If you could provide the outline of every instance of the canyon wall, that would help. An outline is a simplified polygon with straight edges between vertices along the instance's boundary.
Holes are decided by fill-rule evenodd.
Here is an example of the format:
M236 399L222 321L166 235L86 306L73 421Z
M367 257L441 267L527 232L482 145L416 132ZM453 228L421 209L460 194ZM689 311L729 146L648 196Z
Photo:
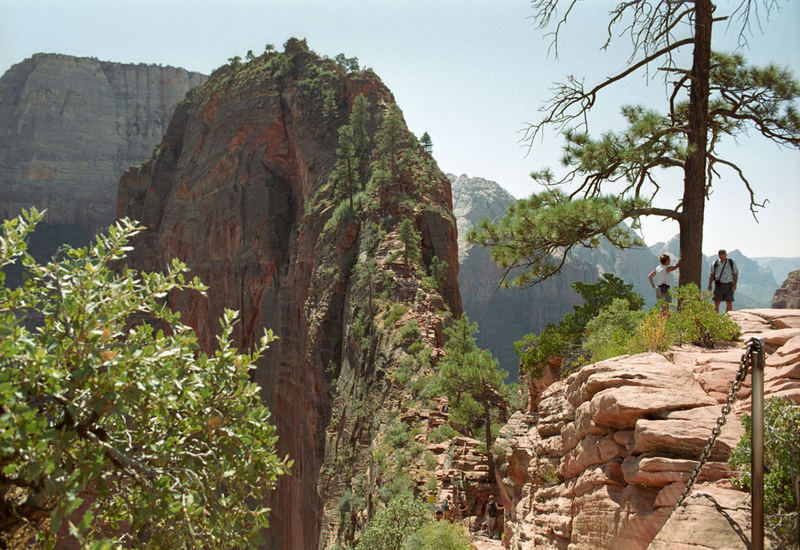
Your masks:
M22 208L48 209L44 222L54 226L69 226L65 231L79 230L89 235L106 228L115 219L117 186L121 174L129 167L140 163L149 156L164 134L175 106L189 90L205 81L206 76L179 68L140 64L122 64L55 54L37 54L9 68L0 80L0 219L16 216Z
M130 261L140 269L163 269L171 257L181 257L210 288L208 297L182 295L169 297L206 347L211 344L223 307L241 311L236 342L245 349L269 327L280 337L254 372L279 433L279 451L295 460L291 476L280 480L272 505L267 548L294 549L326 548L354 538L355 532L375 511L380 486L391 482L374 464L370 443L383 426L387 411L399 410L402 388L391 375L400 360L409 355L396 333L410 322L434 360L441 352L443 319L461 312L457 280L457 246L449 183L402 123L390 145L380 147L375 135L395 100L372 71L352 71L310 52L304 41L291 39L283 53L268 53L246 63L234 63L217 69L206 84L191 91L179 105L154 157L126 173L119 184L118 213L140 220L150 229L136 240ZM331 175L337 163L337 134L360 94L369 101L368 132L372 140L373 176L364 191L358 190L350 210L348 195ZM419 238L420 257L405 259L396 226L410 219ZM437 258L446 263L440 284L423 277ZM350 513L337 505L344 495L356 493L360 504Z

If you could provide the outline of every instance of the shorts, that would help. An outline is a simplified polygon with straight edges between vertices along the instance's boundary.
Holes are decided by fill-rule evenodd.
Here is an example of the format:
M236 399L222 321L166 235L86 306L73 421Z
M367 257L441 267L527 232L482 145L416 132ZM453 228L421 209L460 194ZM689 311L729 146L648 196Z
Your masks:
M656 301L660 300L664 300L668 303L671 303L671 296L669 292L669 286L666 292L662 292L660 286L656 286L655 291Z
M716 282L714 289L714 295L713 299L715 303L723 302L733 302L734 298L733 283L724 283Z

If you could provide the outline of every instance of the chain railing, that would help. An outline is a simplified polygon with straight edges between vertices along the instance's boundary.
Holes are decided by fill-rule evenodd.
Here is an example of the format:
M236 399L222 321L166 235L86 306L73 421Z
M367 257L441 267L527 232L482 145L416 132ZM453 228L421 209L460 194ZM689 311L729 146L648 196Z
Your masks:
M764 354L763 340L756 338L751 338L748 342L740 361L739 368L725 403L708 440L692 473L687 481L686 487L671 510L670 515L681 505L690 493L699 475L711 454L714 445L730 413L737 394L747 376L748 370L752 368L754 374L752 388L752 398L753 430L752 445L760 449L754 449L753 456L762 456L763 438L763 365ZM753 473L753 522L752 550L763 547L763 542L759 545L759 541L763 541L763 486L755 488L757 478L763 480L763 463L759 464L754 463L751 469Z

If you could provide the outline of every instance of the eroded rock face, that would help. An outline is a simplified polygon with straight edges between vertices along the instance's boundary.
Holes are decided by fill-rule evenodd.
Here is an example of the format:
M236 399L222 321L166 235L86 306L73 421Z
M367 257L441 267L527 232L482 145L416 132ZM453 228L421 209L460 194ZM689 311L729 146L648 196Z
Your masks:
M776 290L772 300L772 307L780 309L795 309L800 308L800 270L789 273L787 278L780 287Z
M371 71L346 74L343 68L310 52L303 41L289 40L284 53L266 54L248 63L219 68L205 85L194 90L178 107L155 157L126 173L120 184L118 213L139 219L150 229L137 240L131 262L141 269L162 269L171 257L181 257L210 288L208 300L196 295L171 296L172 303L197 330L203 346L210 347L222 308L236 308L243 314L235 338L245 349L269 327L280 337L254 372L279 433L279 451L295 460L291 476L281 480L272 505L267 547L285 549L326 548L352 535L375 511L374 493L381 480L368 449L386 410L399 407L399 390L389 375L405 353L394 332L414 320L422 342L435 357L441 353L443 309L461 314L457 280L457 247L449 184L404 128L405 149L396 153L397 173L388 168L370 196L357 199L365 205L356 215L342 214L343 197L329 179L337 158L337 129L346 122L356 96L364 95L370 104L369 134L374 138L376 127L393 96ZM399 249L396 224L404 218L411 219L420 235L421 260L409 266L391 254ZM419 280L435 256L448 263L444 282L437 290ZM360 504L346 516L337 504L350 487L355 489L357 475ZM389 309L398 305L402 314L386 321ZM383 162L376 152L371 160Z
M44 221L49 224L76 227L89 235L106 228L116 218L116 197L119 178L128 167L138 164L149 156L164 134L176 105L189 90L205 81L206 76L179 68L102 62L96 59L52 54L38 54L13 66L0 79L0 219L16 216L22 208L48 209Z
M508 500L514 534L509 543L512 549L542 548L561 549L666 549L747 548L735 528L749 534L747 494L734 488L729 481L732 471L726 460L744 432L738 417L749 408L750 376L740 389L734 406L690 497L677 512L670 514L715 424L744 354L742 345L726 349L710 350L688 347L679 348L664 356L654 353L620 357L589 365L565 379L554 383L538 395L530 413L515 413L497 441L506 451L507 463L498 474ZM800 403L800 334L798 310L752 310L733 312L732 317L743 326L744 340L756 336L763 339L768 354L765 375L765 397L783 396Z

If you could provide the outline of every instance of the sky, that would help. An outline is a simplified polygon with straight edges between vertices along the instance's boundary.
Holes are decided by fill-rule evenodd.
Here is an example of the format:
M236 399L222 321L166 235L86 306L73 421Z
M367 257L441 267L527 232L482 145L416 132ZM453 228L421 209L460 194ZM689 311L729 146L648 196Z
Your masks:
M539 121L539 109L550 96L553 83L572 75L590 86L625 68L630 50L627 37L616 37L608 51L599 51L606 38L607 15L618 0L579 2L562 33L557 57L550 48L551 40L535 24L529 0L159 0L0 0L0 73L38 51L92 57L107 61L172 65L208 74L232 56L244 56L248 49L260 54L267 43L281 48L289 37L305 38L313 51L332 58L339 53L358 58L362 67L372 68L392 91L411 131L420 136L426 130L432 138L435 157L442 171L494 180L519 199L540 190L529 177L531 171L560 165L560 139L553 130L531 145L521 141L526 124ZM710 256L719 248L736 249L751 257L800 255L800 154L753 135L724 145L724 154L741 165L760 200L769 200L755 221L750 213L747 191L731 171L723 171L707 204L703 251ZM800 79L800 2L778 0L779 11L759 12L745 35L749 45L740 51L754 64L774 63L790 68ZM594 136L620 126L619 107L639 103L663 111L667 101L663 81L635 75L599 97L589 124ZM678 233L677 222L647 217L641 230L648 245L669 239ZM652 204L672 209L681 193L682 173L671 172L660 175L662 190ZM714 49L733 52L738 46L739 26L721 24L714 27ZM741 0L718 0L719 13L731 11Z

